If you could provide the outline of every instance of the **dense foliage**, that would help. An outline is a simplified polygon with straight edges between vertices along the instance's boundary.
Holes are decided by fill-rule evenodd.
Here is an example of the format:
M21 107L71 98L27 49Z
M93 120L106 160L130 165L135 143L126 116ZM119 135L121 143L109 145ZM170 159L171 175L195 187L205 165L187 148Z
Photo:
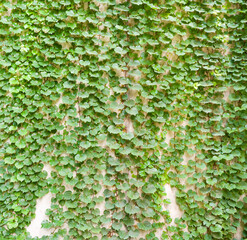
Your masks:
M247 78L247 13L247 4L245 0L214 1L168 0L128 0L124 1L106 0L1 0L0 5L0 105L0 239L33 239L25 229L35 216L36 200L49 192L53 194L51 206L46 213L49 219L42 224L43 228L51 229L53 233L40 239L151 239L195 240L232 239L238 228L243 229L243 239L247 239L247 200L246 196L247 104L246 82ZM184 214L173 223L166 206L169 202L164 189L166 183L177 189L177 202ZM51 175L44 170L44 166L52 167Z

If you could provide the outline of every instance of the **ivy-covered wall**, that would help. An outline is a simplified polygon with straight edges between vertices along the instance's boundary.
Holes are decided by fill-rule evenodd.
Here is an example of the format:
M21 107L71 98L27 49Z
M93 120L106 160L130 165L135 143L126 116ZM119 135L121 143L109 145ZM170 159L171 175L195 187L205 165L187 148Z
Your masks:
M0 7L0 239L24 240L29 239L70 239L113 240L117 239L182 240L247 239L247 201L246 192L247 162L246 158L247 142L247 27L247 2L243 0L124 0L0 0ZM32 229L37 203L44 205L49 201L48 208L41 211L43 238Z

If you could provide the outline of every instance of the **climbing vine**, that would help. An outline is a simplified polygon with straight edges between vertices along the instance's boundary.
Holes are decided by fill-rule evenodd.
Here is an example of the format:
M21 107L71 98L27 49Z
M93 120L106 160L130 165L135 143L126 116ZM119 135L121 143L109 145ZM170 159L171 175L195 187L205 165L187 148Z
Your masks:
M247 144L247 88L246 2L242 0L197 1L183 0L94 0L2 0L0 4L0 191L0 237L4 239L104 239L180 240L189 239L233 239L237 231L241 231L243 240L247 238L246 156ZM46 211L47 219L41 224L50 234L39 238L30 236L27 228L34 218L37 200L47 194L52 194L51 207ZM181 218L172 219L166 207L171 203L165 192L166 183L176 190L176 201L183 214Z

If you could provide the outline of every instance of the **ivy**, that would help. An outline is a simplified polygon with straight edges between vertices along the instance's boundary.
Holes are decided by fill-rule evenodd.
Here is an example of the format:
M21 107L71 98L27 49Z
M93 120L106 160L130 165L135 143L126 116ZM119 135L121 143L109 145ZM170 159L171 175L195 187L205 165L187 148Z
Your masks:
M26 229L34 218L37 199L41 198L48 193L52 194L51 207L46 211L47 219L42 224L51 234L40 239L199 239L233 239L238 229L243 229L243 239L247 238L246 219L247 202L246 197L246 137L247 101L246 90L246 3L242 1L201 1L171 0L167 1L129 0L125 1L105 0L88 1L84 0L11 1L3 0L0 4L0 119L0 206L0 236L4 239L39 239L30 235ZM170 202L165 193L164 184L170 184L176 191L176 201L183 213L181 218L172 219L166 209ZM46 172L47 167L51 169L51 173Z

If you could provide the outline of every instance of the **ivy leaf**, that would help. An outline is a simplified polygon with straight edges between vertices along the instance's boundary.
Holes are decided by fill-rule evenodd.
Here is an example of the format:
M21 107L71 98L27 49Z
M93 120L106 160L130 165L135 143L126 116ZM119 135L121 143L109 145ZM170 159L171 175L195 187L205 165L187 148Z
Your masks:
M142 222L144 223L138 223L137 225L139 228L140 229L145 231L153 229L152 228L152 224L150 222L146 221Z
M132 200L138 199L139 197L139 193L137 192L135 192L131 190L130 189L127 193L127 196Z
M122 138L126 140L130 140L134 138L134 134L130 132L128 133L123 133L123 132L120 134Z
M121 201L117 201L115 205L117 206L115 207L122 208L127 204L126 200L119 200Z
M17 228L18 224L17 220L14 218L12 218L8 220L7 225L8 229L10 229Z
M134 0L132 3L132 4L137 5L142 5L143 4L141 0Z
M121 220L124 216L124 212L122 211L120 212L115 212L112 217L113 217L113 219Z
M87 204L91 202L92 200L90 196L82 195L81 194L80 199L82 202Z
M219 224L214 224L216 225L211 225L210 228L211 231L214 232L220 232L222 228L223 227Z
M122 223L120 222L115 222L112 224L112 228L116 230L120 230L122 227Z
M66 219L72 219L76 216L75 215L73 212L69 211L65 211L63 215Z
M128 203L125 207L125 212L129 214L135 214L140 212L140 208L136 206L133 204Z
M132 107L134 108L127 108L126 111L128 114L133 115L137 115L138 111L136 107Z
M213 179L209 178L205 180L207 181L206 182L210 185L215 185L217 183L217 179L215 178L211 178Z
M115 166L119 165L120 161L119 163L119 160L112 157L111 156L108 160L108 162L111 166Z
M152 184L148 184L142 187L143 192L148 194L152 194L156 192L156 187Z
M26 129L21 129L17 132L22 136L23 136L27 134L28 132L28 130Z
M70 89L73 88L75 85L75 83L71 82L66 82L63 84L64 88L66 88Z
M127 53L127 51L120 47L117 47L113 50L115 50L115 52L121 55L123 55Z
M15 144L18 148L22 148L21 149L26 147L26 143L24 139L22 139L18 140Z
M108 127L108 130L110 133L117 134L121 132L121 130L116 127L112 125Z
M105 189L104 192L105 197L108 198L109 198L114 195L113 192L108 189Z
M69 96L63 96L62 99L63 103L68 104L73 104L75 100Z
M131 178L130 181L130 183L135 185L137 187L141 187L146 183L144 182L140 179Z
M152 218L155 214L154 210L150 208L146 208L148 209L145 209L142 213L145 217Z
M199 233L204 234L207 232L207 228L205 227L198 227L198 229L197 229Z
M109 209L114 209L115 205L115 204L110 201L106 201L105 204L105 208L111 210Z
M82 162L86 160L87 158L87 157L84 153L84 155L77 154L75 157L75 160L79 161L77 162Z

